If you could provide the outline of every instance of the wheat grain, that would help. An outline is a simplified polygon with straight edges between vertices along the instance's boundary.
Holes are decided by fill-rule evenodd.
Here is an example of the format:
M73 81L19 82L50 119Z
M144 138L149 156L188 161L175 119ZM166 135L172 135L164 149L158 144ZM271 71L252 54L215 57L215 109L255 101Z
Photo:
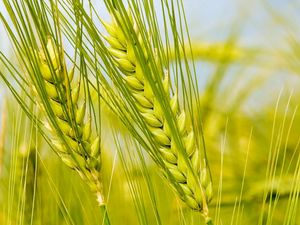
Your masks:
M103 204L102 189L102 185L100 181L100 168L101 164L100 147L100 140L99 136L92 138L92 133L91 118L86 119L86 104L85 102L79 106L80 85L79 82L75 84L75 88L72 88L71 82L73 78L74 70L71 70L68 75L64 70L64 62L59 53L59 48L55 46L52 39L48 38L46 49L46 51L40 50L38 55L39 57L39 65L45 88L50 106L55 116L55 121L53 124L49 119L46 126L51 132L55 138L53 145L55 146L55 150L63 162L69 167L77 171L90 187L92 191L96 193L99 204ZM44 104L44 109L46 108Z
M168 173L172 175L176 182L177 192L182 200L191 208L195 210L202 211L206 204L212 198L212 185L209 174L205 166L200 170L200 162L199 151L196 145L193 130L187 126L185 112L181 110L178 104L178 98L176 94L171 95L169 85L169 74L166 72L162 82L171 108L176 120L179 131L189 163L192 167L193 173L189 170L189 166L184 158L183 154L179 151L161 108L141 67L141 63L134 50L135 44L133 40L125 34L115 18L110 24L103 22L103 23L109 35L105 37L110 46L108 49L115 61L117 66L124 75L123 77L132 95L136 101L136 105L145 121L157 144L159 149L158 153L163 160ZM142 41L136 26L132 25L133 26L142 47ZM145 51L143 51L147 60L149 60ZM197 178L193 174L202 175Z

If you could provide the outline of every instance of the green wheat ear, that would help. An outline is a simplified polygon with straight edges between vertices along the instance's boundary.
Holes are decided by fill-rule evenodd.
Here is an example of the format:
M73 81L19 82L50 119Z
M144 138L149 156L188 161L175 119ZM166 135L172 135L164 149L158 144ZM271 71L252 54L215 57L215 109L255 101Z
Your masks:
M92 138L92 133L91 118L86 119L86 98L82 99L84 103L79 106L80 86L79 82L71 84L73 78L74 70L73 68L67 75L63 58L59 54L59 48L54 45L52 39L48 37L46 51L40 50L38 54L40 71L43 78L43 82L51 110L54 115L54 121L50 120L50 114L48 120L45 124L47 129L52 133L55 138L52 143L56 152L64 163L69 167L77 171L90 187L94 193L96 193L99 204L103 204L102 191L102 185L100 179L101 156L100 153L100 137ZM42 106L46 111L47 105L47 100Z
M167 97L174 116L175 116L181 139L183 143L185 154L189 158L186 160L176 144L173 137L172 131L167 124L165 116L155 95L152 90L150 83L148 82L141 66L142 62L136 55L134 49L136 47L134 41L129 37L123 31L117 20L113 18L113 22L109 24L102 21L109 35L105 37L110 46L108 50L113 57L117 66L124 76L122 76L136 102L136 105L154 138L159 149L157 153L164 163L167 170L166 174L171 174L172 177L167 176L175 188L180 198L191 208L198 211L206 210L207 204L212 199L212 185L209 173L204 165L201 170L200 163L199 150L196 145L195 140L195 135L191 127L186 124L186 115L184 110L180 110L177 94L172 95L170 91L169 83L169 77L168 72L165 72L163 80L162 80L165 93ZM143 49L141 37L136 25L131 24ZM149 64L150 57L147 57L147 52L143 50L144 55ZM191 165L193 172L189 169L189 164ZM193 176L195 173L198 177ZM176 185L173 184L175 179ZM122 21L121 17L118 21ZM130 18L131 22L134 19Z

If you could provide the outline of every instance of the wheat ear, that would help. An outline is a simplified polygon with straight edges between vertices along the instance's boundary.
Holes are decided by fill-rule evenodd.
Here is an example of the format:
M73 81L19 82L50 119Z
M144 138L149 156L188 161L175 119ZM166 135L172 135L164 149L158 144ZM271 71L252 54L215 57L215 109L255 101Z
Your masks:
M92 138L92 133L91 118L85 120L86 114L86 107L85 98L83 104L79 106L80 85L79 82L72 87L71 82L73 78L74 70L67 74L65 70L64 60L62 58L59 53L59 48L55 46L52 39L48 38L46 49L46 51L40 50L38 54L40 71L43 78L43 81L49 104L54 114L54 122L49 120L48 121L46 126L51 132L55 138L52 143L53 143L56 152L65 164L72 169L76 170L89 186L93 192L97 195L97 200L100 205L105 204L102 195L102 186L100 178L101 155L100 154L100 137Z
M194 133L191 128L187 126L185 112L179 109L177 94L171 96L169 86L169 77L166 72L163 82L164 89L173 113L176 119L181 139L182 139L185 153L188 157L188 163L181 152L176 145L170 129L167 123L164 115L147 79L141 66L141 63L136 55L134 50L135 46L134 41L127 37L118 23L114 16L111 24L103 23L109 35L105 37L110 46L108 49L115 61L117 66L124 75L123 77L132 95L136 101L136 105L148 127L159 149L158 153L163 160L165 167L168 171L168 174L172 174L173 180L175 179L177 188L176 189L179 196L190 208L200 211L206 210L207 206L207 202L212 198L212 185L209 174L205 166L200 172L200 162L199 151L196 145L195 140ZM139 41L141 38L135 25L133 26ZM192 165L193 174L191 171L188 164ZM201 175L197 179L194 174ZM144 57L148 58L146 52ZM142 41L139 42L142 46Z

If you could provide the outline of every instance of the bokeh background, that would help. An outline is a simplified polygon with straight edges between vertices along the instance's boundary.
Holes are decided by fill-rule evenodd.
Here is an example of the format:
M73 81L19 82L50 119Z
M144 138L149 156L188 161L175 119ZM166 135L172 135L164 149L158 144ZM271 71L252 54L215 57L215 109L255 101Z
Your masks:
M214 198L211 204L211 212L216 224L300 224L300 210L298 200L300 188L300 114L299 110L300 84L300 1L274 0L270 1L258 0L249 1L243 0L184 0L185 10L200 88L203 127L206 144L206 150L214 184ZM62 165L56 155L52 153L43 139L32 131L32 125L1 81L0 96L1 113L0 152L0 224L101 224L94 198L75 173ZM104 129L118 129L129 143L122 149L117 149L108 132L105 136L103 151L104 183L110 184L105 187L112 224L161 224L195 224L205 224L200 215L187 209L176 197L152 161L145 154L141 159L138 151L132 153L132 142L126 130L107 108L103 108ZM0 50L7 55L13 55L13 49L2 25L0 25ZM94 4L103 14L103 19L110 19L100 0ZM140 201L147 212L135 208L134 201ZM0 5L1 14L7 16L1 0ZM38 140L34 147L31 140L33 137ZM156 202L157 210L153 210L153 198ZM129 166L125 167L120 153ZM149 175L150 181L145 178L145 174ZM144 221L140 219L141 214L145 217ZM141 166L145 160L146 168ZM154 190L151 195L148 190Z

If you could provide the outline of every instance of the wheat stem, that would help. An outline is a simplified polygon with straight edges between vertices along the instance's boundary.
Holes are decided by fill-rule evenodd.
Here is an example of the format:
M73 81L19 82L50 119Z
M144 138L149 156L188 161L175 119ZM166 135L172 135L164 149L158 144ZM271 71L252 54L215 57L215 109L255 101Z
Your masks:
M100 210L102 215L103 220L102 218L102 225L110 225L110 223L109 216L108 216L106 204L104 204L100 206Z
M206 217L208 218L205 218L205 223L208 225L213 225L213 222L211 218L210 217Z
M97 200L102 216L103 219L102 222L103 225L110 225L110 222L109 217L107 211L107 206L104 200L104 198L102 194L103 193L97 192L96 195Z

